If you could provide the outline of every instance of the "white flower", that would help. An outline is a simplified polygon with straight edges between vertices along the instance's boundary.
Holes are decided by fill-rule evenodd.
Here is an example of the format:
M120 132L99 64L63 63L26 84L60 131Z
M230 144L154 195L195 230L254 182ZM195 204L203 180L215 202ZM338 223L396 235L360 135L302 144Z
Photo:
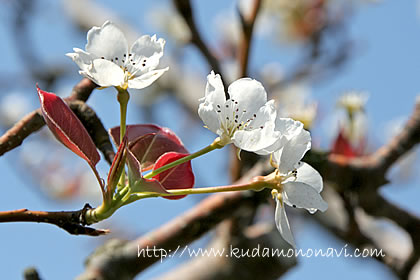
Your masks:
M318 172L308 164L300 162L304 155L311 148L311 140L309 132L303 129L303 124L294 120L280 118L276 120L276 131L281 132L282 136L280 140L270 148L279 148L272 153L272 163L278 168L275 172L275 178L278 182L277 187L272 192L273 196L276 201L275 220L277 228L284 239L295 248L295 243L286 214L284 204L297 208L305 208L312 214L318 210L325 211L328 207L327 203L323 200L320 194L323 188L323 183L322 178Z
M345 109L351 114L358 112L364 112L364 109L367 101L369 97L368 93L364 92L353 91L349 91L342 95L339 99L337 105Z
M155 70L159 63L160 59L163 55L165 40L161 38L157 40L155 35L151 37L147 35L142 36L135 41L129 50L126 38L120 29L111 22L107 21L100 27L94 27L89 30L87 37L86 51L77 48L73 48L74 52L66 54L80 67L80 74L90 79L101 87L107 87L111 86L120 87L125 89L130 88L141 89L150 85L164 73L169 69L167 68Z
M220 145L225 145L232 143L239 148L248 151L255 151L260 150L275 143L279 134L274 132L274 127L276 115L276 111L273 100L267 102L267 94L260 82L249 78L243 78L236 81L231 84L228 89L229 99L226 100L224 88L219 74L215 75L213 71L207 77L205 97L199 100L202 102L199 106L198 113L208 129L220 136Z

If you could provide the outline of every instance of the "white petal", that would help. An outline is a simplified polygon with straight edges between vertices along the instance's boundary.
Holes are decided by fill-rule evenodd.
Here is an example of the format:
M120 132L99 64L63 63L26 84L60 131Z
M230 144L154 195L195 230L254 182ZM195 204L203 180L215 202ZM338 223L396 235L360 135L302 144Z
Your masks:
M155 69L158 66L160 58L163 56L164 44L165 46L165 39L161 38L157 40L155 35L151 37L151 36L147 35L143 35L135 41L131 47L130 52L132 55L132 60L139 66L145 64L143 71L144 72Z
M318 171L308 164L303 162L301 163L297 169L297 177L296 182L301 182L306 184L314 188L319 194L323 189L323 181L321 176Z
M225 104L226 100L224 87L222 82L221 77L219 74L215 74L214 71L210 71L212 72L207 76L207 82L205 92L205 97L204 99L214 104L214 106L220 105L221 107Z
M213 103L205 101L199 105L198 113L200 117L208 129L213 132L220 135L219 133L220 125L220 120L216 111L213 105Z
M275 130L278 136L277 141L272 145L262 150L257 152L258 154L265 155L273 153L280 150L286 143L289 140L295 135L297 135L304 128L302 123L289 118L277 118L275 121ZM281 156L282 155L277 153L273 158L277 164ZM278 161L276 160L278 157Z
M272 145L276 142L278 138L278 134L274 130L274 121L276 117L276 110L274 106L274 101L272 100L263 105L257 113L257 118L249 124L255 129L249 130L242 130L236 131L232 138L233 141L236 146L241 149L254 152L260 151L266 147Z
M277 130L283 135L290 139L300 134L303 128L303 123L299 122L301 121L296 121L290 118L279 118L277 119L276 120L276 130Z
M133 78L135 79L130 79L128 82L128 87L130 88L141 89L146 87L150 85L167 71L168 71L169 67L165 67L167 68L156 70L150 71L138 77Z
M281 151L277 153L275 157L278 162L279 168L278 168L281 174L286 174L293 170L293 169L297 167L298 163L303 157L306 152L311 148L311 137L309 132L303 129L302 129L299 134L295 135L288 141L285 144Z
M306 184L299 182L288 182L283 185L284 202L290 206L301 208L304 208L309 210L316 209L321 210L322 212L327 211L328 205L322 198L316 189ZM313 210L309 212L314 212Z
M101 27L94 27L89 30L87 36L88 41L86 45L86 51L89 53L97 56L97 58L103 57L108 60L115 59L116 56L120 60L124 59L123 55L128 53L128 47L126 39L124 35L120 29L110 21L106 21Z
M276 226L284 240L294 247L295 248L296 247L292 232L291 231L287 216L285 211L284 204L282 206L280 201L276 199L275 220Z
M87 71L91 65L95 57L88 53L78 48L74 48L74 53L67 53L66 56L70 57L79 67L82 71Z
M267 100L267 94L264 88L261 83L255 80L248 78L242 78L235 81L229 86L228 91L231 100L238 102L239 112L244 112L241 118L244 119L251 119L253 115L258 112L260 108L266 104Z
M86 76L98 85L102 87L115 86L119 86L123 85L124 81L124 72L120 67L113 63L107 60L101 59L97 59L92 62L91 68L86 71L80 71L81 74Z

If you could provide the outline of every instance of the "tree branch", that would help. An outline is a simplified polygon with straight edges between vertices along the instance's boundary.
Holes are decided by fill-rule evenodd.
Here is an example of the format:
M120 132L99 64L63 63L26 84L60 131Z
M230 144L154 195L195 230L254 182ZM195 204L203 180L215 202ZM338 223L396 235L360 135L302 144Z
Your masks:
M29 222L46 223L55 225L71 234L78 235L83 235L96 236L106 234L110 231L107 230L97 229L86 227L85 215L86 211L91 208L89 204L86 204L83 209L75 211L61 211L57 212L35 211L31 211L27 209L21 209L17 210L0 212L0 223L7 222Z
M238 10L241 21L242 31L242 41L239 47L238 58L240 73L240 77L246 77L248 72L248 65L252 39L255 22L261 5L261 0L254 0L254 1L250 15L243 15L239 9Z
M228 87L223 79L223 74L218 60L209 49L206 44L202 38L195 21L193 16L193 12L190 0L173 0L174 5L181 16L182 16L190 30L191 34L191 43L195 45L199 50L205 58L212 69L213 70L221 75L223 83L226 89Z

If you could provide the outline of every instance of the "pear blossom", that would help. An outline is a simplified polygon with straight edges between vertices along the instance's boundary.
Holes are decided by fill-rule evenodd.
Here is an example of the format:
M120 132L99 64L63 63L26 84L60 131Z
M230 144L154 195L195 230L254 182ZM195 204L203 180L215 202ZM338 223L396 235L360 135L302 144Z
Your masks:
M159 69L155 70L163 53L165 42L162 38L158 39L154 36L144 35L137 39L129 49L126 38L122 31L114 24L107 20L101 27L93 27L88 31L87 38L86 50L74 48L74 53L67 54L80 68L80 74L90 79L101 87L106 87L113 86L125 89L130 88L141 89L147 87L160 77L169 68Z
M242 78L232 83L228 88L229 99L226 99L225 90L220 75L216 74L212 71L207 78L207 83L204 98L200 99L202 103L199 105L198 114L208 129L220 136L220 145L223 146L232 143L240 149L253 152L274 144L278 138L278 134L274 131L276 112L273 100L267 102L267 94L260 82L249 78Z
M364 109L367 101L369 97L368 93L364 92L353 91L349 91L342 95L339 99L337 105L343 108L348 111L349 115L357 112L364 112Z
M297 121L290 119L278 118L276 121L276 131L282 134L281 139L271 148L278 148L272 154L272 163L276 170L273 175L274 179L277 183L277 188L273 188L272 195L276 202L275 218L275 222L278 229L283 238L295 248L295 242L289 224L284 206L286 204L295 208L304 208L313 214L318 210L326 211L328 207L327 203L323 200L320 194L323 188L322 176L311 166L300 161L304 155L311 147L311 138L309 132L303 129L303 124Z

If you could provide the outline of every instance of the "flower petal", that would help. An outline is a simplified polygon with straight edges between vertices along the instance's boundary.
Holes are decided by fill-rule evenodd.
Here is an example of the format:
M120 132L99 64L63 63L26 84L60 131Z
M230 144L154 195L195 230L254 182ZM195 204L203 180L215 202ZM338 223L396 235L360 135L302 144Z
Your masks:
M323 181L321 176L317 170L315 169L310 165L306 163L302 162L297 169L297 177L296 182L301 182L306 184L314 188L319 194L323 189Z
M154 70L146 73L140 76L130 80L128 80L128 87L130 88L141 89L146 87L150 85L155 81L167 71L168 71L169 67L167 67L163 69Z
M274 161L278 163L278 169L281 174L286 174L296 168L299 162L303 157L306 152L311 148L311 137L309 132L301 128L299 134L293 136L290 140L286 142L284 146L281 150L274 153L273 156Z
M264 88L261 83L255 80L248 78L242 78L235 81L229 86L228 91L231 100L238 102L238 106L239 112L243 112L241 119L251 119L253 115L259 111L260 107L264 106L267 101L267 94Z
M92 62L90 69L83 71L78 71L83 75L89 78L98 85L103 87L114 86L121 86L124 82L124 73L122 69L115 64L107 60L101 59L97 59Z
M290 118L279 118L277 119L276 120L276 130L277 130L289 140L296 136L300 134L303 128L303 123L299 122L301 121L296 121Z
M89 30L87 36L88 41L85 48L88 53L94 55L98 58L103 57L108 60L114 59L117 57L121 60L124 54L127 54L128 50L128 45L125 37L121 30L114 24L110 21L106 21L101 27L94 27Z
M210 71L212 72L207 76L207 82L205 92L205 96L204 100L213 103L214 106L217 107L217 104L221 106L225 104L226 100L224 87L222 82L221 77L219 74L215 74L214 71ZM216 108L214 109L217 110Z
M276 226L284 240L294 247L295 248L296 247L293 235L291 231L287 216L285 210L284 204L282 205L281 206L282 202L276 199L275 220Z
M328 205L322 198L316 189L304 183L300 182L288 182L283 185L284 202L290 206L301 208L309 209L311 213L315 213L314 209L317 209L323 212L327 210Z
M270 146L278 140L279 134L274 131L274 123L277 113L274 104L274 100L270 100L272 101L267 102L264 106L260 108L256 118L249 125L255 129L249 130L239 130L235 132L232 138L233 143L239 148L248 151L252 151L252 152L261 150L268 146Z
M87 71L91 65L93 60L96 58L92 55L78 48L74 48L74 53L67 53L66 56L70 57L79 67L82 71Z
M208 129L217 134L221 135L220 127L221 127L219 114L223 114L222 110L224 110L224 105L226 101L223 83L219 74L215 74L213 70L207 77L207 82L205 92L205 97L199 100L203 102L199 106L198 113L200 117Z
M277 141L271 145L255 153L259 154L264 155L270 154L276 152L280 152L280 154L278 153L273 156L274 161L277 163L280 161L282 147L291 139L296 135L297 135L301 132L303 128L303 124L290 118L277 118L275 121L275 130L277 134Z
M208 129L213 132L217 134L219 134L220 124L220 120L218 114L215 109L213 105L213 103L206 101L199 105L198 113L200 117Z
M160 58L163 56L163 53L165 42L163 38L156 39L156 35L152 36L147 35L143 35L134 42L130 49L130 53L134 57L130 58L139 66L143 64L145 65L142 70L142 72L146 72L154 69L158 66Z

